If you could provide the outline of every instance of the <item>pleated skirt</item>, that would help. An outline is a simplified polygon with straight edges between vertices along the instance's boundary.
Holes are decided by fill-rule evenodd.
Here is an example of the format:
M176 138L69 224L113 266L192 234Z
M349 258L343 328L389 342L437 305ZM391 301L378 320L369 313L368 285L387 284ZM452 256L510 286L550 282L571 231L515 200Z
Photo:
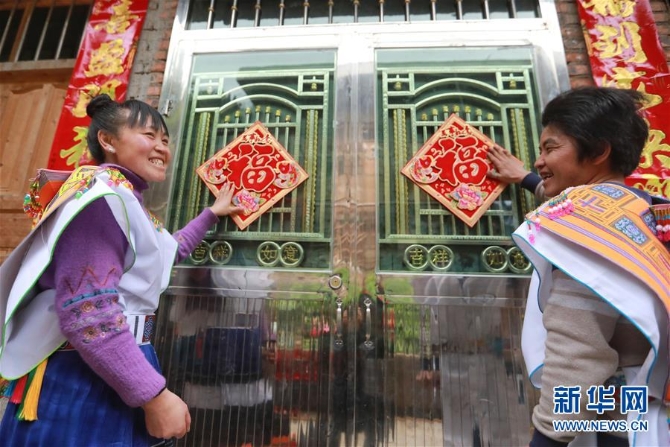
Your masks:
M49 359L45 373L38 406L37 421L19 421L16 417L18 405L9 403L0 426L0 445L6 447L145 447L166 445L165 441L151 437L147 432L143 409L128 407L113 389L104 382L82 359L77 351L71 350L56 351ZM160 372L159 363L153 346L149 345L140 346L148 361Z

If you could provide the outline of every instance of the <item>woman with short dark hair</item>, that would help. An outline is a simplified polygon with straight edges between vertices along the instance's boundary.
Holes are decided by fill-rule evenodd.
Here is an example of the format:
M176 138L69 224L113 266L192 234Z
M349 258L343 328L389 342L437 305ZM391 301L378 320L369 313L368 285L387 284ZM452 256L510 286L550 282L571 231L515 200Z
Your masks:
M522 336L522 348L531 380L541 391L539 404L534 408L532 419L535 430L530 445L534 447L566 445L577 438L592 436L597 439L584 439L585 445L612 446L636 446L669 445L666 402L670 399L668 353L668 316L670 312L670 253L661 241L654 219L654 202L664 200L624 185L625 178L637 165L649 132L640 113L643 96L634 91L592 87L572 90L561 94L548 103L542 116L543 130L540 143L540 154L535 164L546 195L552 198L526 216L526 221L511 236L535 267L530 287ZM628 428L628 438L625 431L588 433L575 427L560 429L556 421L591 421L602 418ZM490 157L499 172L515 173L516 179L527 176L517 163L507 172L504 167L511 156L501 154L502 148L496 148ZM643 387L648 393L648 408L633 408L626 386ZM650 425L647 432L631 431L630 421L644 420Z

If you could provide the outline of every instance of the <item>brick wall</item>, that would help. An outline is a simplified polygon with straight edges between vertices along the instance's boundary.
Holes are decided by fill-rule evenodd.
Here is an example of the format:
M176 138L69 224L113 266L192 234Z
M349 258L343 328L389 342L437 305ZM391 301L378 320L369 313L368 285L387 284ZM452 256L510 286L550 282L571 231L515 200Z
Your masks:
M176 12L178 0L150 0L145 26L139 43L129 87L129 97L142 99L157 107L164 74L169 40ZM576 0L556 0L557 7L571 83L573 87L583 85L593 85L589 61L577 11ZM670 14L664 0L649 0L657 26L659 37L666 55L666 59L670 62Z
M150 0L143 30L138 45L128 89L128 98L142 99L157 108L165 73L166 61L173 24L177 9L178 0Z

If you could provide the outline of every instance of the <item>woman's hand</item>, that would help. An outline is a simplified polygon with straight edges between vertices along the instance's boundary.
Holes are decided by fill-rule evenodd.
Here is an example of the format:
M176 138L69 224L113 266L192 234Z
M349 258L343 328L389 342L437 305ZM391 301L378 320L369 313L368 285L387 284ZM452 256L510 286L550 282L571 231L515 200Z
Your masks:
M495 143L494 146L490 147L487 155L494 167L496 171L488 171L487 176L505 183L518 183L522 181L529 172L524 166L522 162L511 154L510 152Z
M232 201L234 186L230 181L223 184L214 203L210 208L213 213L218 216L225 216L241 212L244 208L239 206L235 206Z
M143 407L145 414L145 419L147 430L150 435L160 439L181 438L185 436L190 430L191 418L187 405L183 400L169 390L165 389L157 396L148 402Z

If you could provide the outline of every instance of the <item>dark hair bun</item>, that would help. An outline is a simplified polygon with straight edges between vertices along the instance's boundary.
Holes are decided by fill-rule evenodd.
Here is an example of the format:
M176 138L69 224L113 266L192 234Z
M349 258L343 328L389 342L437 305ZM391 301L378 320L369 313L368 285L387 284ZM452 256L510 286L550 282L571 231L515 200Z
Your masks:
M92 118L98 113L102 110L108 107L115 102L106 94L102 94L92 98L92 99L87 106L86 111L87 115Z

